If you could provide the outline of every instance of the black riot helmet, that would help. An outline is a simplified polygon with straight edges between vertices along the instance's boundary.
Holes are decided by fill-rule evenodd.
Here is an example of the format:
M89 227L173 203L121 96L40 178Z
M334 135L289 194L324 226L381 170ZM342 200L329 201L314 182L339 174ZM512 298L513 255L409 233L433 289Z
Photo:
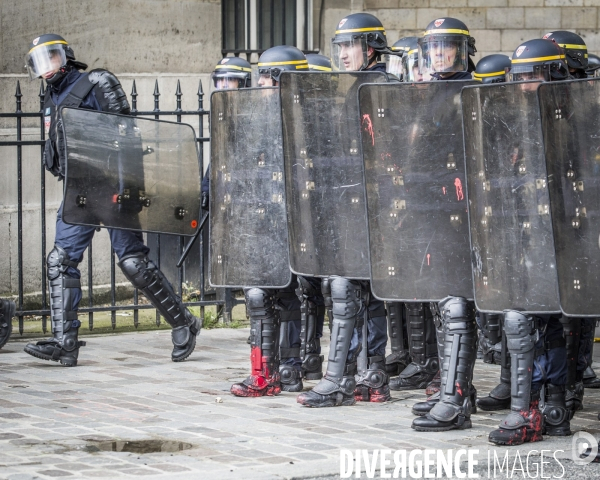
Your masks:
M247 88L251 87L251 65L244 59L237 57L224 57L215 67L211 76L215 89L228 89Z
M259 86L272 86L263 82L271 79L276 82L279 82L280 76L282 71L308 71L308 63L304 54L297 48L293 46L275 46L265 51L260 57L258 61Z
M600 57L594 54L588 53L588 68L586 69L586 73L588 77L600 77Z
M518 47L514 52L511 59L511 67L507 77L507 81L541 80L545 81L562 80L568 78L568 67L565 59L565 55L561 47L551 41L542 39L534 39L525 42Z
M500 54L493 54L484 57L477 63L473 78L478 81L482 82L483 84L498 83L506 82L506 72L511 68L511 60L508 56Z
M421 72L429 72L434 75L439 74L461 72L471 72L476 69L470 57L477 51L475 47L475 39L471 37L467 26L460 20L449 17L443 17L432 21L426 28L423 36L419 40L419 59Z
M32 40L28 52L25 57L25 66L27 69L31 80L38 78L43 78L50 84L54 83L66 73L67 67L73 67L85 70L88 66L81 62L76 61L73 50L62 36L50 33L41 35Z
M331 60L327 57L323 55L317 54L307 54L306 58L308 62L309 71L325 71L329 72L332 71L332 67Z
M367 13L355 13L345 17L338 23L335 34L331 42L331 56L333 67L338 70L354 71L365 70L374 60L379 60L382 54L389 54L394 52L388 47L385 30L380 20L376 17ZM369 47L375 51L370 57L368 51Z
M585 71L588 65L588 56L587 47L582 37L575 33L567 31L554 31L546 34L541 38L554 42L562 48L565 54L565 59L567 64L570 69L574 69L576 76L583 78L586 77Z

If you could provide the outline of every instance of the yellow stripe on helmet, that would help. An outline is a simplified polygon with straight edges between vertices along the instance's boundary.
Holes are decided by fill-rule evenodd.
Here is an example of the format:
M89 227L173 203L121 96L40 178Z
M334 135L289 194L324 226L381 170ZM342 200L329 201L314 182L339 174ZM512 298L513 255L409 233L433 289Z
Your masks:
M258 63L258 67L280 66L287 65L297 65L296 69L297 68L308 68L308 64L307 60L298 60L296 61L288 61L274 62Z
M482 74L475 72L474 73L474 77L475 79L487 77L497 76L501 76L505 75L505 71L497 71L499 72L494 72L490 73Z
M381 31L385 36L385 31L384 27L369 27L367 28L348 29L342 30L337 30L336 29L335 34L350 33L355 33L371 31Z
M565 55L553 55L555 56L538 57L534 58L518 59L511 59L511 64L527 63L532 62L540 62L552 60L563 60L565 59Z
M558 45L564 48L571 49L580 49L587 50L587 46L585 45L567 44L562 44L558 43Z
M469 32L468 30L456 29L437 29L435 30L429 30L425 31L424 35L438 34L442 33L453 34L460 34L464 35L469 36Z
M227 68L228 69L232 69L239 70L245 72L250 72L252 71L250 68L232 65L221 64L216 66L215 65L215 69L223 69Z
M50 41L37 45L30 49L29 53L30 53L34 50L40 47L55 44L62 44L67 45L67 42L63 40L52 40L54 41Z
M413 55L413 54L418 52L418 49L414 49L409 51L408 50L407 55Z
M332 68L330 67L322 66L318 65L314 65L308 64L309 69L324 71L332 71Z

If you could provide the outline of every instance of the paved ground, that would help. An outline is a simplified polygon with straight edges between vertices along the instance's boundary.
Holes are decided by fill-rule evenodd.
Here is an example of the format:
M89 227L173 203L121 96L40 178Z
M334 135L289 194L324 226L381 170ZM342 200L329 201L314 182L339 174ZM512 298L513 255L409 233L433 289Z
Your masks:
M502 414L478 414L473 417L474 429L428 434L410 430L412 404L425 398L421 392L393 392L394 400L386 404L358 404L352 407L321 409L306 409L295 402L296 395L285 393L275 398L239 399L228 394L230 383L245 378L248 368L248 329L219 329L202 331L197 349L188 362L179 365L170 361L170 332L160 331L86 337L89 346L82 349L80 366L69 370L51 362L38 361L22 352L23 342L11 341L0 352L0 479L60 478L225 478L336 478L340 473L340 449L426 449L478 448L480 460L485 461L488 451L487 434L502 418ZM566 477L600 478L600 464L577 468L567 459L571 457L571 438L547 439L543 443L509 451L514 456L520 450L524 466L526 453L531 449L562 450L557 456L565 466ZM585 409L572 424L573 430L584 430L600 438L600 390L590 390ZM486 393L494 386L500 367L481 364L476 367L475 382L480 392ZM125 453L122 448L136 450L163 448L161 453ZM558 478L562 473L556 463L550 466ZM486 467L479 470L482 477L488 476ZM526 478L537 478L532 469ZM525 478L519 471L512 478ZM496 449L497 456L503 455L503 449Z

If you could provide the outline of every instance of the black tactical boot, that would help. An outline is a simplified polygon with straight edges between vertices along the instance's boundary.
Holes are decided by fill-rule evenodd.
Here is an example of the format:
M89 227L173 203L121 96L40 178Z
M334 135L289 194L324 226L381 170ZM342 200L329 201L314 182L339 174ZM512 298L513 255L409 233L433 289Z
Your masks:
M439 391L428 397L426 401L422 402L415 403L412 408L412 413L417 416L424 416L431 411L432 408L439 402L441 394L439 390ZM477 414L477 408L476 404L477 394L476 388L472 386L470 394L471 414Z
M416 389L425 389L434 377L439 368L436 337L431 310L427 304L419 303L406 303L407 323L409 338L409 348L412 361L402 372L399 376L390 380L390 389L398 391Z
M179 362L186 360L195 349L197 335L200 333L201 325L200 320L191 313L175 293L171 285L164 275L144 253L135 253L122 258L118 264L126 277L134 287L138 288L172 327L172 340L174 347L172 353L172 361Z
M373 356L367 358L368 368L365 370L358 368L357 382L354 392L354 396L357 401L371 402L376 403L382 403L391 400L389 385L389 376L385 370L386 365L384 356ZM367 349L364 344L361 353ZM363 338L367 335L365 331Z
M567 408L565 404L565 385L558 386L550 384L546 384L545 389L545 401L542 409L542 413L544 420L543 434L551 436L566 436L571 435L569 416L571 412Z
M348 354L351 340L358 315L364 310L362 289L358 283L341 277L333 277L327 282L323 281L331 293L333 318L331 336L331 345L328 360L326 374L312 390L304 392L297 397L297 402L305 406L314 407L348 406L355 403L354 392L356 385L355 376L357 372L356 360L347 361Z
M242 382L233 384L230 390L233 395L243 397L277 396L281 391L281 384L279 370L279 340L280 312L276 309L274 296L272 291L256 288L245 289L246 306L249 313L251 325L251 375Z
M477 404L480 409L486 411L496 411L510 408L511 402L511 380L510 359L510 355L507 350L506 339L506 335L502 332L500 365L501 365L500 383L493 389L487 397L482 397L477 400Z
M53 338L41 341L34 344L30 343L25 346L24 351L29 354L40 359L56 361L65 366L76 366L80 347L85 346L85 342L78 341L78 330L81 324L77 318L77 313L75 309L75 299L80 288L80 279L71 277L66 273L69 267L76 268L78 264L70 260L69 256L62 247L55 246L48 256L47 267L51 304L51 317Z
M471 422L470 418L472 409L471 396L473 368L477 352L477 330L474 307L473 303L461 297L448 297L439 302L439 310L443 318L445 346L441 377L440 399L426 416L416 418L412 424L412 428L418 431L442 431L471 428Z
M588 365L583 375L583 384L584 388L600 388L600 378L598 378L590 363Z
M489 442L499 445L520 445L527 442L534 442L543 440L542 434L543 418L539 408L539 391L532 391L532 374L537 334L533 318L513 310L504 310L504 326L508 349L511 356L511 411L502 421L499 428L489 433Z
M404 313L404 304L397 302L386 302L388 328L391 350L391 354L385 358L385 367L386 373L390 376L398 376L410 363L410 357L408 345L408 340L405 328L406 321Z
M7 300L0 299L0 348L2 348L8 341L11 335L12 329L12 319L16 311L16 307L14 302Z
M569 412L568 419L572 419L576 411L583 409L583 396L584 392L583 381L583 372L578 372L577 368L578 366L581 335L581 323L579 318L567 317L563 315L560 320L563 328L563 334L566 345L566 354L567 376L564 399ZM545 407L541 409L545 412ZM554 386L555 389L560 387Z

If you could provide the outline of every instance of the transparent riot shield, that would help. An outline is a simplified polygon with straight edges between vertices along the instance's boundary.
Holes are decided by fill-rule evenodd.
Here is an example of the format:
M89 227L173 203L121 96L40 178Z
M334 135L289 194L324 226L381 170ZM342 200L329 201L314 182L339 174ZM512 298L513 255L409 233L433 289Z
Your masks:
M63 209L63 221L72 224L182 235L193 235L198 225L200 205L200 175L195 131L190 125L107 113L83 109L63 108L61 112L67 157Z
M437 301L449 295L473 297L469 252L469 241L462 133L462 118L459 101L461 88L474 82L454 81L437 81L411 84L367 85L360 88L360 107L362 143L367 194L372 290L378 298L395 301Z
M369 271L365 200L358 106L358 87L364 83L385 82L388 78L383 72L305 73L298 74L284 72L281 77L281 103L290 243L290 266L295 273L312 276L337 275L357 279L369 279Z
M559 312L556 266L545 161L538 101L536 91L538 83L499 84L467 88L462 93L465 153L471 236L472 262L476 304L482 312L501 312L505 309L517 309L533 313Z
M543 84L538 89L548 177L548 182L556 256L561 309L567 316L600 316L600 79L593 79Z
M278 88L258 88L214 92L211 97L210 238L210 282L212 286L280 288L287 286L291 280L289 265L288 240L281 131L280 103Z

